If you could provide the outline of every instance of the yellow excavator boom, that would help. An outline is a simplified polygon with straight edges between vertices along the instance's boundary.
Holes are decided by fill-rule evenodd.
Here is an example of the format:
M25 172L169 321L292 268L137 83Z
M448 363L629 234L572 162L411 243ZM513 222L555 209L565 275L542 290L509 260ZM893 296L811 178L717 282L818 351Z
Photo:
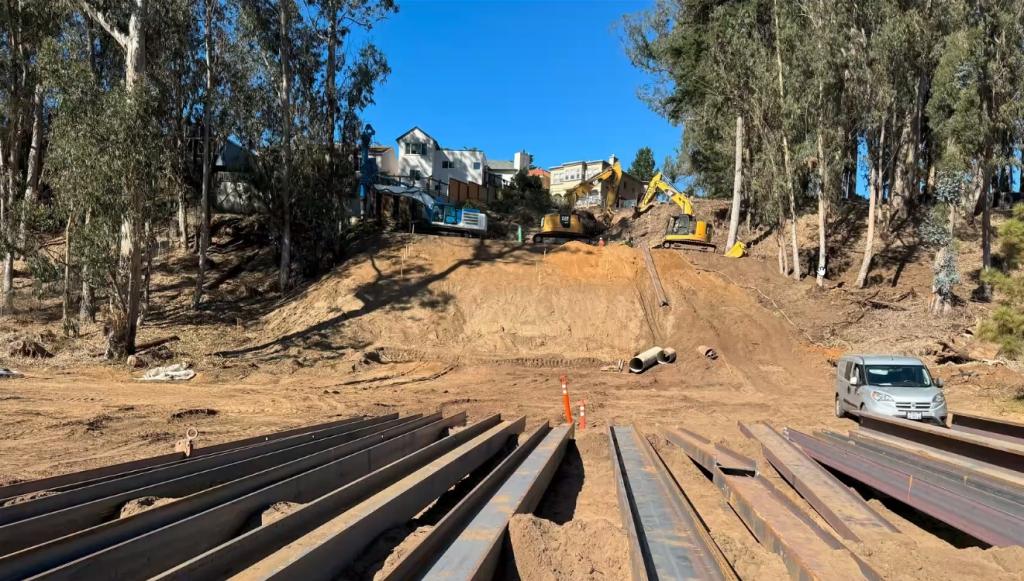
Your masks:
M620 163L617 161L612 165L595 175L582 181L567 192L566 199L568 200L570 209L574 207L577 200L582 197L590 193L598 183L607 181L611 179L610 189L611 195L608 195L602 206L606 208L614 204L617 199L618 189L622 179L623 172Z
M670 199L681 209L684 214L691 215L695 213L690 199L680 192L669 183L663 179L661 172L658 172L650 181L644 195L634 210L636 215L642 214L651 208L656 197L659 192L664 192L669 195Z
M651 208L658 193L665 192L680 209L682 214L671 218L661 245L665 248L670 248L709 251L714 251L716 246L711 242L712 234L712 228L710 224L696 219L694 209L690 199L663 179L662 175L659 171L650 181L644 195L634 210L634 217L637 217Z

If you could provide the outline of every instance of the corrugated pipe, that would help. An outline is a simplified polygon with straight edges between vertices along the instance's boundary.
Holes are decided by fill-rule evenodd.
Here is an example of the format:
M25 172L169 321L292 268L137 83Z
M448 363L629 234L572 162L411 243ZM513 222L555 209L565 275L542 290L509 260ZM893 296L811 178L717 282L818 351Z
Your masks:
M657 362L660 364L670 364L676 361L677 354L675 349L669 348L665 348L657 355Z
M661 347L655 346L634 356L629 363L629 369L631 373L641 373L658 363L660 357L664 350Z

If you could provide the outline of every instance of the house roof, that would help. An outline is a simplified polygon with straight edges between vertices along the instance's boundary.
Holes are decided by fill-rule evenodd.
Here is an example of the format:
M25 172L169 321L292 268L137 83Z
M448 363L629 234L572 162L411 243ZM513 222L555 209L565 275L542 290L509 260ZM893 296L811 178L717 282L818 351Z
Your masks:
M597 160L587 161L579 160L577 161L572 161L561 164L550 168L552 170L559 169L568 166L579 165L585 163L589 166L597 164L608 164L607 160Z
M251 171L254 165L254 154L240 145L228 139L222 147L215 161L215 165L218 170L228 172L240 173Z
M489 160L487 165L490 169L498 171L515 171L515 166L513 161L509 160Z
M418 130L422 133L436 145L439 147L439 143L436 139L431 136L426 132L417 126L412 127L412 128L396 138L396 141L400 141L406 136L413 132Z
M549 175L551 172L543 168L533 168L528 171L528 175L536 175L540 176Z

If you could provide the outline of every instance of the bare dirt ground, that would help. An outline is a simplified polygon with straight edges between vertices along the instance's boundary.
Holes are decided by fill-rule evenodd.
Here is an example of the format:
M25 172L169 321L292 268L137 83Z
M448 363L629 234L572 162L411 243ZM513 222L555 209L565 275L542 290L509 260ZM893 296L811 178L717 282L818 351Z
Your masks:
M7 359L3 363L26 373L26 378L0 382L0 483L41 477L167 452L189 426L200 430L199 446L355 414L468 410L471 420L494 412L541 421L561 422L559 375L568 374L573 402L586 400L588 426L578 437L536 514L517 517L511 527L512 553L505 560L505 577L531 579L624 579L628 564L604 428L613 423L634 423L652 439L741 578L785 579L783 561L759 546L717 490L689 460L657 437L659 426L684 426L756 459L779 488L797 496L764 462L757 447L741 435L736 422L764 421L805 431L853 429L854 423L832 417L831 361L845 350L912 351L969 328L981 307L966 306L952 319L933 322L923 311L928 292L927 263L907 265L895 285L884 284L895 269L880 266L881 283L866 291L816 289L812 281L793 283L777 275L774 262L753 258L742 260L658 250L653 254L671 304L663 309L654 302L652 283L638 251L628 246L536 248L505 243L392 235L371 254L357 256L330 275L281 299L262 292L273 273L257 268L263 258L215 255L222 273L243 259L250 265L219 283L211 308L197 316L186 312L192 284L186 258L169 255L155 278L154 306L142 339L178 334L169 357L193 362L200 375L185 384L135 382L140 372L106 365L93 356L102 342L97 329L83 329L82 339L52 339L57 356L50 360ZM978 549L890 500L870 502L903 533L851 547L890 579L1021 579L1024 549ZM979 364L932 366L946 382L951 409L1024 420L1024 379L1013 366ZM679 362L636 375L599 370L654 344L678 349ZM432 526L425 517L367 556L353 574L362 578L388 569L388 552L401 553L401 538L411 530ZM6 331L59 331L59 322L27 316L6 323ZM712 362L695 352L700 343L714 347L721 356Z

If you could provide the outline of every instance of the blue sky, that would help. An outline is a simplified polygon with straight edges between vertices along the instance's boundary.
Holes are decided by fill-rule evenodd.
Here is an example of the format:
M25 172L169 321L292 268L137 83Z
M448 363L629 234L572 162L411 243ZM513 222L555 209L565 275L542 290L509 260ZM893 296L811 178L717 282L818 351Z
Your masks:
M385 52L393 73L376 94L376 102L363 116L376 130L376 141L394 146L396 138L414 125L423 128L447 148L478 147L493 159L511 159L514 152L522 148L533 154L536 166L548 167L572 160L605 158L614 153L628 166L640 146L651 146L659 166L666 155L673 154L682 132L654 113L635 94L647 78L633 67L624 53L620 23L623 15L648 8L650 1L606 0L399 0L400 12L363 35Z

